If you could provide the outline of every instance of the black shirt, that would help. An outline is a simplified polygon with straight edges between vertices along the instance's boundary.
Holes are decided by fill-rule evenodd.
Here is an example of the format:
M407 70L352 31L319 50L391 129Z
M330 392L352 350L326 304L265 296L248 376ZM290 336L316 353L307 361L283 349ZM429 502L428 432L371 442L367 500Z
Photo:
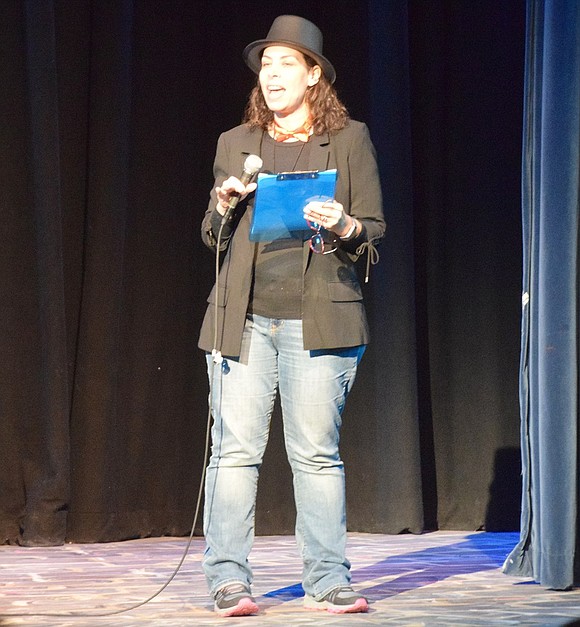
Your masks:
M248 312L276 319L300 319L302 315L303 263L303 235L295 237L275 240L270 242L258 242L255 251L253 281ZM262 148L263 170L276 173L307 169L310 144L302 142L275 142L269 135L265 134Z

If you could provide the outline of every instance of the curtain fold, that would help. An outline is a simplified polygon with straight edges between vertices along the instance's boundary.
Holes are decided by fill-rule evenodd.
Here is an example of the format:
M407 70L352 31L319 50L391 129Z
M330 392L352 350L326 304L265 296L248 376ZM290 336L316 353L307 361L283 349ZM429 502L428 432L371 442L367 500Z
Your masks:
M520 541L504 563L505 573L532 577L541 584L554 589L566 589L579 582L579 574L575 567L578 536L578 233L580 166L580 5L574 0L528 0L522 187L524 258L520 384L522 462L522 508Z
M118 512L116 483L113 478L120 471L118 446L123 440L123 426L119 422L119 381L122 364L122 330L125 302L125 268L126 228L129 198L129 183L132 77L132 2L118 2L94 13L90 54L90 70L91 76L88 129L86 216L82 294L80 307L78 351L75 360L75 392L72 409L74 418L71 435L73 450L72 506L69 523L80 537L89 537L85 528L107 529L112 512ZM88 458L109 460L101 474L95 473L93 467L84 462Z
M54 8L52 3L25 2L26 61L27 89L35 95L29 101L29 204L27 208L35 234L25 242L35 253L35 278L29 288L34 289L34 343L28 347L31 366L44 375L35 379L28 391L34 400L21 415L19 439L22 490L18 499L22 532L21 544L28 546L63 544L66 532L66 510L69 500L69 392L66 365L66 327L64 297L64 275L61 218L58 101L54 20Z

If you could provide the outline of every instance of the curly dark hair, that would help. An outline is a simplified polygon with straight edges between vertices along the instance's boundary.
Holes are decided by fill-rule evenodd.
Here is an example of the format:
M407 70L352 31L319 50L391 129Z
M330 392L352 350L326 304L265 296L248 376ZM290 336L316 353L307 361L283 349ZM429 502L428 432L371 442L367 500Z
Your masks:
M349 115L345 106L340 100L335 88L321 71L320 79L315 85L308 88L305 96L310 112L313 131L314 135L320 135L326 132L338 131L346 126L349 120ZM267 106L260 86L258 78L254 87L250 93L242 122L253 129L260 128L267 131L273 120L274 114ZM303 55L309 67L314 67L318 63L308 55Z

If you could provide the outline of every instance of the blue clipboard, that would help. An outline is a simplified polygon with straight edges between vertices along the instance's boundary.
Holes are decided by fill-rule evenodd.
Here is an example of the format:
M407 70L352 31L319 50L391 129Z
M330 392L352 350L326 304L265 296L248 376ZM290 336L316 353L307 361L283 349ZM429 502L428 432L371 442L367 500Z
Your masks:
M310 201L326 201L334 198L337 175L337 169L331 169L322 171L303 171L274 174L259 173L257 180L257 186L249 237L251 241L270 241L283 238L296 237L299 233L311 230L303 216L303 209Z

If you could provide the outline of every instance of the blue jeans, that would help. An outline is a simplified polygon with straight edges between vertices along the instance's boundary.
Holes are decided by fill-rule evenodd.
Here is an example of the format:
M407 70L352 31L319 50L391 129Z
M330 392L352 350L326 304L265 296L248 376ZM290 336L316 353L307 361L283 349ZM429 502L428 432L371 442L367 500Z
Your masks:
M248 558L254 539L254 520L258 475L269 434L270 420L277 389L279 389L283 418L285 445L292 472L296 510L296 537L303 561L302 583L306 593L319 599L332 589L350 583L350 564L346 558L346 521L344 468L339 452L339 436L342 412L365 347L312 351L303 350L301 320L281 320L252 315L247 318L242 340L242 352L239 358L225 358L221 364L213 364L211 355L207 356L213 408L212 449L206 477L204 519L206 546L203 567L212 594L229 582L238 581L251 585L252 573Z

